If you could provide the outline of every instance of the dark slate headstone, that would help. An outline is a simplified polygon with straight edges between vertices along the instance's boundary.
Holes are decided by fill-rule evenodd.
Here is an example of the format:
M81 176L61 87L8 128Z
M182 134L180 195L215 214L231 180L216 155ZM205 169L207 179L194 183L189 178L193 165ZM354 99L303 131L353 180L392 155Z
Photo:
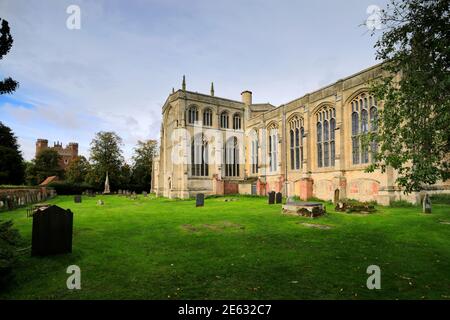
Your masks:
M74 198L74 202L76 203L80 203L82 202L82 198L81 195L75 195Z
M148 195L149 194L145 191L142 192L142 193L144 197L147 197Z
M283 193L279 192L277 193L276 194L276 203L278 204L282 203L282 194Z
M204 194L202 193L198 193L196 196L196 207L203 207L204 205Z
M274 204L275 202L275 192L273 191L271 192L269 192L268 197L268 203L270 204Z
M33 214L32 235L32 248L31 252L32 256L44 256L48 255L68 253L72 252L73 213L69 210L65 210L55 205L54 205L47 208L37 211Z

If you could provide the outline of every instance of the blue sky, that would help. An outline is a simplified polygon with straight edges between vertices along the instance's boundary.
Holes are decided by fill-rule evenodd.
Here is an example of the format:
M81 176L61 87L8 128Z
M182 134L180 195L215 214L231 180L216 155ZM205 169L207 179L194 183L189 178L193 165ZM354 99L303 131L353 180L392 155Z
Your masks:
M364 25L368 15L366 11L369 5L385 6L386 1L364 0L264 1L230 0L226 1L204 0L175 1L113 0L102 1L26 0L1 0L0 5L0 17L8 20L15 41L11 52L0 61L0 77L11 76L20 82L20 88L12 95L0 96L0 120L12 128L18 137L25 158L29 160L34 157L34 147L36 138L46 138L50 141L79 142L81 154L88 156L89 144L95 133L101 130L114 130L124 139L124 154L129 160L137 140L159 138L161 107L173 87L180 88L182 75L186 75L188 90L209 93L210 81L214 81L216 96L239 100L242 90L252 90L254 103L268 102L279 105L377 63L373 46L376 40ZM72 3L81 8L81 30L70 30L66 28L67 8Z

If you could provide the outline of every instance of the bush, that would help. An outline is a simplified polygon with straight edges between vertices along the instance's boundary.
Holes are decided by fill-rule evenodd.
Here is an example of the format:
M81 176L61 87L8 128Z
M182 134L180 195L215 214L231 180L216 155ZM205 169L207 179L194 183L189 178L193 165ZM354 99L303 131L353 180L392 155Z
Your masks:
M57 194L60 195L77 195L81 194L88 189L91 190L93 189L91 185L86 183L72 183L65 181L56 181L58 182L53 182L48 185L48 187L54 188Z
M414 207L415 205L405 200L396 200L398 201L394 201L388 206L392 207L405 208L411 207Z
M0 220L0 288L5 287L6 284L11 280L13 267L16 261L17 246L18 246L20 240L20 236L17 230L12 228L14 222L10 221L2 222Z
M341 201L336 205L335 210L337 211L349 213L371 213L376 211L374 202L362 202L352 199L346 199L348 200Z
M434 194L436 195L431 195L430 199L432 203L441 204L446 204L450 205L450 194Z

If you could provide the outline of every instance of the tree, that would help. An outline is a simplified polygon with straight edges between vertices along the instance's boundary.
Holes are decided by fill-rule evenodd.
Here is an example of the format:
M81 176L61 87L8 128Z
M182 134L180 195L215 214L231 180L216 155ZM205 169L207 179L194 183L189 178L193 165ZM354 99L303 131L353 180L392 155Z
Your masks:
M86 178L90 169L90 165L86 158L83 156L78 156L77 158L73 159L69 165L66 170L65 176L67 181L71 183L82 183L86 181Z
M88 175L88 182L97 188L101 189L105 181L106 172L108 172L111 188L118 187L120 180L121 167L124 161L121 148L122 140L115 132L102 132L97 133L95 137L91 142L90 157L92 164L92 168Z
M12 47L13 42L13 38L10 33L9 23L5 20L0 18L0 60L9 52ZM9 77L0 82L0 94L6 94L14 92L18 86L18 82Z
M0 184L11 184L16 185L23 184L24 180L25 170L22 154L17 143L17 139L10 128L6 126L0 121Z
M133 163L133 168L132 181L139 189L146 190L150 189L151 184L153 163L153 158L157 151L157 140L148 140L146 141L138 141L138 143L134 150Z
M120 183L119 181L120 188L125 189L135 189L135 186L132 186L132 170L130 166L127 163L123 163L120 170Z
M21 240L20 234L17 229L13 228L13 223L10 219L9 221L0 221L0 288L5 287L7 283L11 280L12 276L12 271L15 263L17 259L17 252L18 246Z
M32 162L32 163L27 166L27 180L31 182L38 184L45 180L48 177L52 176L56 176L62 179L64 176L64 170L60 166L61 157L57 151L51 149L47 149L40 152Z
M380 113L377 121L378 131L374 138L378 141L379 149L376 155L376 162L367 170L372 171L379 167L383 172L389 166L397 170L399 175L397 183L405 188L405 192L418 191L423 187L449 178L450 124L450 54L449 41L450 37L449 0L392 0L390 4L380 14L386 28L375 46L377 50L377 59L384 61L382 77L374 83L372 90L376 97L383 102L383 109Z
M25 161L24 166L25 164L25 180L27 185L35 185L39 184L40 181L37 180L36 172L35 167L35 163L34 159L31 161Z

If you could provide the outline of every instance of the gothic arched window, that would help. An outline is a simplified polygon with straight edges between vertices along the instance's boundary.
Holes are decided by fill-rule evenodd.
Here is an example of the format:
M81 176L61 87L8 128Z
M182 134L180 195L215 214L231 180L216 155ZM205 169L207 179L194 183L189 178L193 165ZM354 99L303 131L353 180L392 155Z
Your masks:
M269 130L269 167L271 172L276 172L278 168L277 158L278 158L278 131L276 127L272 126Z
M212 113L211 109L207 108L209 109L205 109L203 113L203 125L206 126L212 126Z
M233 129L239 130L240 128L241 130L241 118L240 114L236 113L235 115L234 113L233 120Z
M258 161L259 163L258 150L259 146L258 139L258 133L254 130L252 130L251 139L251 173L254 174L258 173Z
M329 167L335 165L335 131L336 127L335 116L336 118L335 108L330 106L324 106L316 113L317 121L316 127L317 139L317 163L318 167Z
M203 134L196 134L192 140L191 149L191 176L209 176L208 157L208 144Z
M362 141L362 137L370 132L377 132L377 124L378 110L375 98L364 93L363 93L353 99L351 103L352 113L351 117L352 125L352 144L353 164L364 164L369 162L369 146ZM375 140L370 142L370 153L373 162L374 156L378 148L378 146Z
M220 127L222 128L226 128L224 129L228 128L228 121L229 115L228 117L228 112L224 111L223 111L220 116Z
M239 156L239 145L238 140L236 137L232 137L227 140L227 141L225 145L225 176L230 177L236 177L240 175Z
M303 153L303 136L304 132L303 123L303 118L299 118L298 116L294 116L289 122L290 130L290 156L291 170L297 170L302 167Z
M198 110L196 106L190 106L188 110L188 122L189 124L193 124L198 121Z

